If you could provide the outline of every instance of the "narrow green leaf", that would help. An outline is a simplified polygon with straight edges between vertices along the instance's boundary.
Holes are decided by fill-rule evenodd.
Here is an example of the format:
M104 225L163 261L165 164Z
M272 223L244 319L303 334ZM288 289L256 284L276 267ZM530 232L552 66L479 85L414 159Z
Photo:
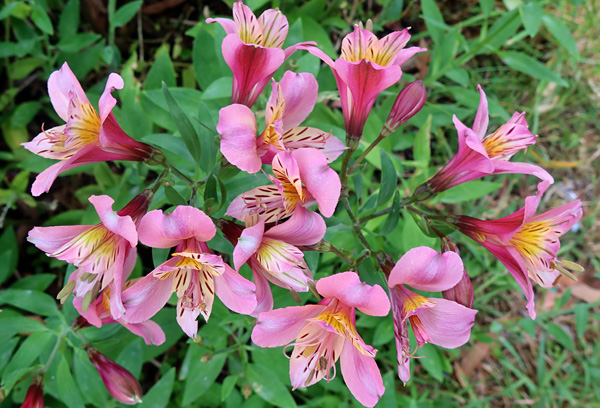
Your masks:
M223 368L227 357L227 353L221 353L221 354L214 356L207 362L203 362L199 360L195 360L191 366L185 381L183 396L183 404L184 406L192 403L205 393L214 382ZM190 347L200 347L194 344L191 344ZM206 353L209 351L205 348L201 348Z
M35 372L40 370L43 366L42 364L38 364L33 366L27 367L12 371L8 371L2 380L2 386L4 390L8 395L14 386L18 381Z
M380 232L380 235L386 235L390 233L395 229L399 222L400 206L399 192L396 190L392 204L390 212Z
M56 379L59 396L60 396L62 401L70 408L84 408L84 404L81 397L80 393L71 373L69 365L65 357L62 357L58 366Z
M5 228L0 238L0 259L4 260L0 264L0 285L9 278L17 266L19 254L18 249L16 236L13 227L10 226Z
M549 322L546 328L548 333L552 335L556 341L568 350L575 351L575 347L573 339L571 335L567 333L564 329L555 323Z
M87 353L82 349L75 349L74 352L73 364L75 381L77 382L83 398L84 402L92 404L99 408L103 408L107 406L107 402L110 397L106 389L98 372L89 360Z
M555 82L561 86L568 86L568 83L562 78L545 65L532 57L523 53L514 51L499 52L500 57L505 64L516 70L541 80Z
M54 274L46 273L40 273L23 278L15 282L10 288L17 289L27 289L42 292L46 290L51 283L58 277Z
M500 189L502 183L496 182L474 180L454 187L438 195L441 202L446 203L459 203L468 201L472 201L485 196Z
M221 401L225 401L231 393L233 390L236 384L237 380L239 376L237 375L230 375L225 378L221 389Z
M314 41L318 43L320 49L332 58L336 58L336 53L331 41L329 35L322 26L322 25L307 15L304 15L300 18L302 22L302 30L304 38L304 41Z
M166 260L169 255L171 248L152 248L152 254L153 264L155 268L159 266L161 264L166 261Z
M589 312L588 305L584 304L577 304L574 311L577 335L580 340L583 340L587 328Z
M155 60L147 74L143 87L144 90L161 89L161 83L166 83L168 87L176 87L176 73L171 59L169 55L168 46L161 46L156 53Z
M164 185L163 186L165 193L166 198L168 199L170 204L177 205L188 205L188 201L174 188L172 186Z
M442 14L434 0L424 0L421 2L422 6L423 16L428 30L435 43L440 43L443 38L446 25L444 22Z
M416 354L419 356L423 356L423 358L416 359L435 380L442 382L444 377L443 368L443 363L442 358L444 358L441 354L437 347L431 344L427 343L418 349Z
M552 35L553 38L570 54L579 60L580 56L576 41L571 32L563 23L560 19L550 14L544 13L541 18L541 19Z
M280 378L276 375L268 368L258 364L249 364L246 369L246 375L249 382L255 392L264 400L276 406L289 407L297 407L296 403L287 387L281 382Z
M487 17L493 9L495 0L479 0L480 5L483 15Z
M164 408L168 405L173 388L175 377L175 367L173 367L165 374L161 378L143 397L143 401L139 406L139 408Z
M69 0L64 7L62 11L59 19L58 30L61 41L71 36L76 34L78 30L80 22L80 0Z
M427 119L420 129L415 137L414 146L414 160L419 163L420 167L426 168L429 164L431 155L430 144L430 133L432 122L432 115L429 115Z
M0 305L9 305L35 313L44 316L58 315L59 313L56 305L56 301L49 295L42 292L25 289L7 289L0 292Z
M398 178L395 166L390 158L384 149L380 149L381 171L381 181L377 203L377 207L387 202L393 195L397 188L397 182Z
M114 15L113 19L111 23L115 28L121 27L128 23L135 15L140 7L144 1L133 1L122 6L118 9Z
M206 25L201 25L194 40L192 52L192 58L195 75L199 86L202 90L206 90L210 84L219 78L224 74L222 67L218 60L222 60L221 51L221 47L207 31Z
M168 89L167 85L163 81L162 89L170 112L184 142L195 160L198 161L201 155L199 139L195 129L191 123L187 115L183 111Z
M56 336L52 333L48 331L34 333L27 337L23 342L8 364L5 371L6 374L28 368L36 361L44 349L49 345L52 340L56 340Z
M40 30L46 34L50 35L54 34L54 31L52 22L43 6L38 1L33 5L33 9L31 14L31 18L34 23Z
M541 5L534 0L531 0L524 4L519 10L523 24L526 30L530 37L534 37L536 34L541 24L542 20L542 15L543 11Z

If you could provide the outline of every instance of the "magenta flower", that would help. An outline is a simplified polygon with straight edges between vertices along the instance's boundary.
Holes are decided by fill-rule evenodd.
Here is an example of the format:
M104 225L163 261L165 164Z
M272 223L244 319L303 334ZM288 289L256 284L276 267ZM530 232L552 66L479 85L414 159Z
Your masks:
M223 57L233 73L232 103L252 106L275 72L296 50L311 48L317 44L313 42L302 42L289 47L284 50L282 48L288 33L289 25L286 17L278 10L271 9L267 10L257 19L251 10L240 0L233 4L233 20L222 18L210 18L205 21L209 23L218 22L224 29L227 35L223 41L222 46Z
M226 264L221 257L211 253L205 243L214 237L216 229L211 219L199 209L188 206L178 206L171 214L165 214L159 210L150 211L142 218L139 229L140 241L145 245L156 248L177 248L171 257L138 282L123 292L123 300L126 309L125 320L130 323L139 323L147 320L156 314L167 302L173 292L177 292L177 320L184 333L195 339L198 329L197 316L202 315L207 321L211 313L215 293L228 308L238 313L249 314L256 308L255 286Z
M76 297L83 297L82 311L85 313L91 303L106 286L111 286L110 308L113 318L118 319L124 311L121 296L123 282L131 272L136 262L136 249L138 238L136 227L142 215L146 213L152 194L149 190L145 190L118 212L111 210L114 200L107 196L91 196L89 200L95 208L102 222L96 225L88 225L45 227L35 227L29 232L28 240L49 256L71 263L78 268L71 276L66 287L69 293L73 290Z
M531 318L535 318L534 292L530 279L545 288L553 286L561 275L572 276L569 271L571 263L566 261L564 266L557 258L557 253L560 248L559 238L571 228L582 216L581 202L577 200L541 214L534 215L539 205L542 192L546 190L548 182L544 182L542 186L538 187L538 194L526 198L524 207L512 214L501 219L485 221L467 216L458 216L456 224L461 232L480 244L498 258L516 280L527 298L527 308Z
M166 338L164 332L158 324L150 320L148 320L138 323L128 323L122 317L118 319L114 319L110 312L110 289L106 288L90 305L85 313L82 309L83 300L79 297L74 299L73 305L81 315L74 324L75 327L86 327L92 325L99 328L104 324L118 323L134 334L142 337L147 345L158 345L163 344ZM134 281L128 281L124 286L125 289L131 285Z
M334 61L317 48L311 48L307 50L329 65L333 72L338 86L344 116L347 138L356 141L362 136L364 126L371 109L379 93L396 83L401 78L402 72L400 66L416 53L427 51L423 48L415 47L404 49L410 38L407 30L393 32L379 40L372 32L355 25L354 31L346 36L342 43L341 58Z
M335 364L339 358L341 370L345 383L356 399L362 404L368 407L373 407L385 391L381 375L374 358L377 351L372 347L366 344L357 332L355 322L355 309L373 316L386 316L391 306L385 291L378 285L371 286L361 282L356 272L343 272L319 280L316 285L317 290L324 298L319 304L283 308L261 313L252 334L252 341L262 347L279 347L291 342L294 347L290 360L290 377L293 388L307 387L324 378L329 381L335 377Z
M269 283L298 292L305 292L309 290L309 286L314 284L313 276L305 262L303 253L297 246L317 244L323 237L326 230L325 221L317 214L299 206L289 220L265 230L265 223L262 219L255 225L244 229L237 237L228 237L236 245L233 254L234 267L239 270L246 261L252 270L256 287L257 306L253 313L256 317L261 312L272 310L273 306L273 299ZM231 227L225 229L232 231Z
M480 102L472 129L468 128L454 116L453 120L458 133L459 148L457 154L426 183L430 190L437 193L458 185L487 175L498 174L528 174L536 176L541 180L540 186L544 180L553 183L553 179L551 175L539 166L528 163L516 163L508 161L514 154L534 144L536 136L529 131L524 113L515 113L509 121L491 134L486 136L489 121L487 100L484 92L479 85Z
M43 389L43 375L37 375L33 380L27 391L24 401L20 408L44 408Z
M64 63L60 70L53 72L48 79L48 90L52 104L56 112L67 124L44 130L30 142L23 143L24 147L34 153L46 158L61 160L38 175L32 187L32 196L38 196L44 192L48 192L57 176L68 169L85 164L109 160L142 161L150 158L153 151L151 146L134 140L121 129L111 111L116 104L116 100L111 94L113 89L123 89L123 80L117 73L110 74L104 91L99 101L99 112L91 105L81 86L68 65Z
M464 268L460 258L455 252L446 252L442 254L428 247L418 247L410 250L396 263L388 278L394 323L398 362L399 377L405 384L410 378L410 359L412 355L409 348L408 327L409 321L417 342L417 347L421 347L426 343L432 343L447 348L457 348L468 341L477 311L452 301L439 298L427 298L408 289L405 285L421 291L438 292L452 288L462 279Z
M123 404L132 405L137 404L142 402L142 393L140 385L136 378L127 370L90 346L87 351L90 361L94 366L100 375L107 390L112 397Z
M312 148L302 148L291 152L283 151L273 157L272 168L274 176L269 176L273 184L258 187L241 194L233 200L225 214L244 222L248 216L252 218L256 217L266 223L274 222L292 215L298 206L308 207L316 202L321 213L326 217L332 216L339 200L341 189L341 184L338 174L332 169L328 165L326 156L320 151Z
M330 133L315 128L299 126L313 109L317 99L318 89L317 81L312 74L286 71L280 83L273 81L272 85L273 89L265 111L266 128L257 139L257 123L253 112L246 105L236 104L221 108L217 130L221 137L221 151L228 161L242 170L252 173L258 172L263 164L271 164L274 156L281 151L289 151L311 147L322 151L331 163L346 149L343 143Z

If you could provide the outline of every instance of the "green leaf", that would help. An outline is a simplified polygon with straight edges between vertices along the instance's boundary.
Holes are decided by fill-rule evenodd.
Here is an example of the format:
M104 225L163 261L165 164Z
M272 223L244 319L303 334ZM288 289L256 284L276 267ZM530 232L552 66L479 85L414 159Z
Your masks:
M431 36L435 43L440 43L443 39L445 28L446 30L447 26L444 22L442 14L439 9L434 0L424 0L421 2L422 6L423 16L428 30Z
M208 350L195 344L191 344L192 352L198 357L192 358L193 363L191 366L185 381L183 396L183 404L184 406L192 403L205 393L213 384L220 373L225 363L227 356L225 352L212 357L209 361L203 362L201 360L202 355L208 353Z
M133 1L122 6L118 9L114 15L112 22L113 27L119 28L123 26L133 18L144 1Z
M2 387L6 393L9 393L17 382L23 378L31 374L40 370L44 366L41 364L37 364L37 365L26 367L16 370L5 373L7 374L3 378Z
M421 127L415 137L414 146L414 160L419 163L422 168L426 168L429 164L431 155L430 144L430 140L431 136L430 133L432 122L432 115L430 114L425 122Z
M541 18L541 19L552 35L552 36L566 51L577 59L580 59L580 55L577 46L576 41L568 28L563 23L560 19L550 14L544 13Z
M501 186L501 182L493 182L476 180L465 183L459 185L439 194L438 199L444 203L459 203L468 201L472 201L485 196L490 193L498 191Z
M167 84L168 87L176 87L176 75L172 61L169 55L167 46L161 46L156 54L155 60L147 74L143 88L144 90L159 89L161 88L163 82Z
M76 53L90 46L100 39L101 35L93 33L83 33L81 34L75 34L64 37L61 40L57 45L58 49L64 52L69 53Z
M291 407L297 407L296 402L285 385L281 382L280 378L276 375L268 368L258 364L249 364L246 369L246 376L254 391L264 400L276 406Z
M495 0L479 0L480 6L482 10L483 15L487 17L493 9Z
M387 202L392 196L396 190L397 186L397 182L398 178L395 166L384 149L380 149L381 171L381 181L379 193L377 203L377 207Z
M9 225L4 231L0 237L0 259L3 259L0 263L0 284L6 281L11 275L16 268L18 261L19 254L18 249L16 236L13 227Z
M197 82L202 90L206 90L210 84L221 77L225 72L221 62L223 59L221 55L221 48L219 43L217 47L217 40L207 32L207 27L203 23L198 31L194 40L192 52L192 58L194 70Z
M332 44L328 33L324 29L321 24L317 23L313 18L304 15L300 18L302 22L302 30L304 38L304 41L314 41L318 44L320 49L326 54L332 58L337 58L335 50Z
M188 205L188 201L174 188L171 186L167 185L163 185L164 191L165 191L165 195L170 204L177 205Z
M444 366L442 359L445 358L441 354L437 347L431 344L427 343L417 350L416 355L424 357L416 359L435 380L442 382L444 378L443 368Z
M99 408L103 408L107 406L107 402L109 395L105 387L99 374L95 368L91 363L87 354L83 349L75 349L73 361L74 375L80 391L83 398L86 403L90 403Z
M76 34L78 30L80 22L80 0L69 0L64 7L59 19L58 29L59 33L59 37L61 41L67 38Z
M212 82L208 86L202 94L202 99L207 100L225 98L230 98L233 83L233 79L229 76L224 76L226 77L221 77Z
M26 289L39 291L44 292L52 282L52 281L56 279L56 275L48 273L47 274L42 273L34 275L28 276L17 281L10 288L17 289Z
M587 304L577 304L575 307L574 315L575 315L576 330L579 340L583 340L587 328L589 312Z
M523 53L514 51L499 52L499 55L504 63L514 69L538 79L554 82L564 87L569 86L567 82L545 65L532 57Z
M221 401L225 401L231 393L233 390L239 377L238 375L230 375L225 378L221 389Z
M530 37L534 37L536 34L541 24L542 20L542 15L543 11L541 5L534 0L531 0L519 8L521 19L526 30Z
M195 129L191 123L187 115L183 111L168 89L166 84L163 82L162 88L166 102L176 125L186 146L192 155L196 162L199 160L201 153L200 143Z
M32 120L41 108L41 103L37 101L30 101L18 105L12 115L11 120L11 128L19 128L27 126Z
M25 289L7 289L0 292L0 304L10 305L37 314L44 316L58 315L59 313L54 299L46 293Z
M175 377L175 367L172 367L167 373L163 375L159 381L144 395L142 403L137 407L142 408L164 408L168 405L173 388Z
M424 234L415 221L411 215L407 210L403 210L403 217L404 221L402 234L404 246L403 249L405 252L412 248L420 246L424 246L433 247L437 240Z
M33 12L32 10L31 18L34 23L40 30L46 34L50 35L54 34L53 24L43 6L40 2L36 2L33 6Z
M380 235L386 235L392 232L397 226L399 221L400 208L400 204L399 193L397 189L392 203L390 212L380 232Z
M552 335L557 342L567 349L571 351L575 351L575 347L573 339L571 335L567 333L564 329L555 323L549 322L546 328L548 333Z
M84 408L84 404L77 386L74 380L70 370L69 364L64 356L63 356L58 366L56 379L58 391L58 393L64 403L70 408Z
M383 375L383 381L385 388L385 393L381 398L378 404L378 408L397 408L399 405L396 399L396 373L392 371L388 371L387 373ZM390 329L393 330L393 328Z
M38 332L32 334L25 339L6 367L5 372L4 382L7 382L7 377L9 373L16 372L30 367L38 358L44 349L50 344L53 339L56 340L56 336L52 333L48 331ZM8 382L10 382L10 378L8 378Z

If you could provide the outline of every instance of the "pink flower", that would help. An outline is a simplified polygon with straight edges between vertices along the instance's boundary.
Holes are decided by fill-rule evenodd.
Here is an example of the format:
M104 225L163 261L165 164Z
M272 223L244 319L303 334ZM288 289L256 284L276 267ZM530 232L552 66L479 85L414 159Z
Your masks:
M385 291L378 285L372 286L362 283L355 272L344 272L319 280L316 286L317 290L324 298L319 304L283 308L260 314L256 325L252 333L252 340L261 347L279 347L291 342L294 347L290 360L290 377L293 388L309 386L324 378L329 381L335 377L335 363L339 359L344 381L356 399L362 404L368 407L373 407L385 391L381 375L374 358L376 350L365 343L356 330L355 319L355 309L373 316L386 316L391 306Z
M233 73L232 103L245 105L251 107L265 87L269 80L286 59L299 49L311 48L317 44L311 41L299 43L283 50L282 47L287 36L289 28L287 18L278 10L271 9L267 10L257 19L251 10L240 0L233 4L233 20L221 18L210 18L205 21L209 23L218 22L224 28L227 35L223 41L222 46L223 57Z
M226 214L245 223L247 217L256 217L266 223L274 222L292 215L298 206L308 207L316 202L321 213L326 217L332 216L338 203L341 190L341 184L338 174L328 166L327 159L323 153L313 148L302 148L291 152L283 151L273 157L272 168L274 176L268 176L274 184L258 187L241 194L233 200L227 210Z
M252 315L258 316L260 312L272 310L273 306L273 299L269 283L298 292L305 292L309 290L309 286L314 285L313 276L304 260L304 254L297 246L317 244L323 237L326 230L325 222L319 215L300 206L287 221L272 227L265 231L265 222L260 220L253 226L244 229L240 226L229 221L224 221L223 229L227 238L236 246L233 252L234 267L239 270L246 261L252 270L256 287L257 306Z
M256 308L255 286L235 271L218 256L211 253L205 243L214 237L216 229L211 219L199 209L188 206L178 206L171 214L165 214L159 210L151 211L143 217L139 229L140 242L155 249L177 247L172 257L138 282L123 292L123 300L126 309L125 320L130 323L139 323L147 320L156 314L167 302L173 292L177 292L177 321L185 333L192 338L196 336L198 328L197 317L201 314L206 320L210 317L215 293L227 307L236 312L246 314L250 313Z
M118 319L114 319L110 312L110 289L106 288L90 305L85 313L82 309L82 298L75 298L73 302L74 306L81 315L73 325L77 327L86 327L90 325L100 327L104 324L119 323L129 331L143 338L147 345L159 345L165 342L165 334L159 325L151 320L147 320L139 323L128 323L122 317ZM133 281L129 281L123 286L126 288L132 285Z
M43 389L43 375L38 375L33 379L31 384L27 391L24 401L20 408L44 408Z
M460 258L455 252L446 252L442 254L428 247L418 247L410 250L396 263L388 278L394 322L398 362L399 377L405 384L410 378L410 360L411 354L409 349L408 326L409 321L417 342L417 347L421 347L426 343L432 343L447 348L457 348L468 341L477 311L452 301L439 298L427 298L408 289L405 284L419 291L438 292L452 288L462 279L464 268Z
M145 190L118 212L111 210L114 200L107 196L91 196L89 200L95 208L102 222L96 225L88 225L45 227L35 227L29 232L28 240L49 256L71 263L78 268L71 276L65 289L67 296L74 288L75 296L83 298L82 309L84 313L100 292L110 285L112 294L110 307L113 318L118 319L123 311L121 296L123 282L131 272L136 262L136 247L138 240L136 225L141 217L147 210L152 194L149 190Z
M553 183L553 177L539 166L528 163L514 163L509 161L514 154L530 145L534 145L536 136L529 131L524 113L515 113L509 121L491 134L486 136L489 121L487 100L482 88L478 86L480 94L480 103L472 129L465 126L454 116L453 120L458 133L459 148L457 154L426 183L428 187L432 192L438 193L460 184L488 175L510 173L535 175L542 181Z
M105 386L110 395L118 401L124 404L130 405L137 404L142 402L142 393L140 385L136 378L127 370L90 346L87 351L90 361L94 366L100 375Z
M257 139L257 123L253 112L246 105L236 104L221 108L217 130L221 136L221 150L227 160L242 170L252 173L258 172L263 164L271 164L274 156L281 151L290 151L302 148L312 147L322 151L331 163L346 149L343 143L333 135L315 128L299 126L313 109L317 99L318 89L317 81L312 74L286 71L281 82L272 82L273 91L267 104L265 115L266 128Z
M142 161L150 158L153 151L151 146L134 140L121 129L111 111L116 104L116 100L111 94L113 89L123 89L123 80L117 73L110 74L104 91L99 101L99 112L91 105L81 86L68 65L64 63L60 70L53 72L48 79L48 89L51 101L56 112L67 124L44 130L30 142L22 143L25 148L42 157L60 160L59 162L51 166L38 175L32 187L32 195L38 196L44 192L48 192L57 176L68 169L81 165L95 162L115 160Z
M523 291L528 301L527 306L531 319L536 317L533 288L530 279L545 288L553 286L561 275L572 276L568 269L579 266L566 261L564 266L557 258L557 253L560 248L559 238L571 228L582 216L581 202L577 200L541 214L534 215L539 205L542 192L546 190L547 185L543 185L538 188L538 194L526 198L524 207L512 214L501 219L485 221L467 216L458 216L456 224L460 231L483 246L501 261L515 279Z
M338 86L344 116L347 138L356 141L362 136L364 126L371 109L379 93L396 83L402 76L401 65L415 54L427 50L419 47L404 48L410 38L407 30L393 32L379 40L372 32L355 25L354 31L346 36L342 43L341 58L334 61L317 48L311 48L307 50L329 65L333 72Z

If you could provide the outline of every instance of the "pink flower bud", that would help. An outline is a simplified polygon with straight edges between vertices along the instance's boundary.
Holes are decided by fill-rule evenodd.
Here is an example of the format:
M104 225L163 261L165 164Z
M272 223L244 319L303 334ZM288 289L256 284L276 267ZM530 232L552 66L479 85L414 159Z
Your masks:
M426 91L422 81L416 81L405 86L399 94L395 101L391 111L387 119L381 132L382 137L387 137L399 128L399 126L406 122L422 109L426 100Z
M43 376L36 376L33 380L28 390L24 401L21 408L44 408L43 391L42 383L43 381Z
M125 404L131 405L143 402L141 399L142 393L140 385L136 378L127 370L102 354L95 349L90 347L88 350L88 355L92 364L93 364L99 373L110 395L118 401Z
M472 308L474 299L474 295L473 288L471 281L465 269L462 278L454 287L444 291L442 291L442 294L445 299L453 301L458 303L469 308Z

